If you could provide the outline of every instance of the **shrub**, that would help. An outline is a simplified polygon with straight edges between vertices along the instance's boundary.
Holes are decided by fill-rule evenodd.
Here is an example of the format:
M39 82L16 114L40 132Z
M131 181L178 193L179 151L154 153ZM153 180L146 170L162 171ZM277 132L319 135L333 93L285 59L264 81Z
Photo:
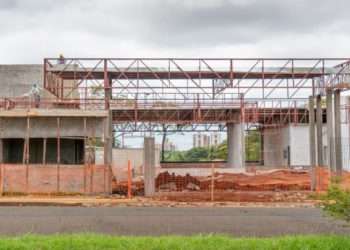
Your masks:
M350 222L350 190L347 190L341 189L339 185L340 180L338 177L333 183L331 187L327 192L328 193L324 194L322 198L323 202L323 210L329 215L334 218L339 219L345 220L346 222Z

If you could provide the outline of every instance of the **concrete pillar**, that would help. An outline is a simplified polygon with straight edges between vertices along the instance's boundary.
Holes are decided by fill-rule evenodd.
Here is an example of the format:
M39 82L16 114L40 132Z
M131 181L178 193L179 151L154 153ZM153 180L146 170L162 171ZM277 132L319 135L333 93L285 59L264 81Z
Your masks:
M154 195L155 191L155 139L152 137L145 137L144 140L144 176L145 196L147 196L145 197Z
M265 160L264 153L265 151L264 142L265 144L264 139L263 131L262 129L259 131L260 135L260 165L264 165L265 164Z
M105 118L105 125L104 132L105 130L104 137L104 162L106 169L107 173L105 181L107 183L105 191L107 195L111 195L112 193L112 175L111 177L112 172L111 168L113 149L113 144L114 136L112 128L112 112L110 109L108 112L108 117Z
M239 169L244 169L245 167L245 150L244 129L244 124L245 123L242 122L238 123L228 123L227 126L227 167Z
M4 163L3 162L3 141L0 136L0 164Z
M349 140L348 138L349 152L350 150L350 96L346 99L348 99L348 104L347 102L348 106L347 116L348 118L347 122L348 124L348 130ZM348 161L350 165L350 158Z
M315 109L314 100L313 96L310 96L309 99L309 127L310 145L310 166L316 166L316 146L315 135L316 131L315 126Z
M233 167L234 162L233 151L234 140L233 136L234 132L234 127L233 123L227 123L227 167Z
M327 134L328 154L328 167L329 171L333 171L334 169L334 134L333 115L333 91L329 88L326 93L327 113Z
M2 131L2 120L0 116L0 197L4 196L3 195L4 178L3 177L3 165L2 167L3 159L3 148Z
M2 131L2 119L0 116L0 164L4 163L3 162L3 153L4 151L3 146Z
M319 167L323 167L324 166L323 159L323 149L322 130L323 118L322 113L322 109L321 96L319 95L317 95L316 105L316 109L317 135L317 164Z
M309 136L310 156L311 176L311 191L315 190L316 178L315 168L316 164L316 146L315 135L316 131L315 126L315 112L314 97L310 95L309 100Z
M335 144L335 153L336 151L335 158L335 169L338 175L341 174L342 170L342 147L341 128L341 118L340 99L340 91L339 89L334 92L334 112L335 118L334 116L335 127L335 131L334 129L335 134L334 138Z

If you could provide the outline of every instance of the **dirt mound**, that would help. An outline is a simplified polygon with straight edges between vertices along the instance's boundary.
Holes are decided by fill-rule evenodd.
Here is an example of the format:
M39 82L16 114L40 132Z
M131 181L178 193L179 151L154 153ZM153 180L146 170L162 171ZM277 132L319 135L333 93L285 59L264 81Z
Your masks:
M213 182L214 182L214 191L283 191L310 190L310 173L302 173L285 170L271 173L263 173L251 175L242 174L220 173L215 173ZM211 176L205 177L194 177L189 174L184 176L172 174L165 172L158 175L155 180L156 191L164 192L171 191L207 191L211 190L212 178ZM127 181L113 184L113 193L124 195L127 195ZM136 182L132 182L131 189L133 195L142 195L144 192L144 184L142 180Z
M284 169L282 170L263 172L252 174L215 173L214 176L196 177L187 174L184 176L172 174L167 172L161 173L156 177L155 182L156 192L155 199L159 200L182 201L210 201L213 194L215 201L261 202L282 201L290 202L288 201L298 202L306 199L310 189L310 185L311 174L307 171L297 171ZM326 190L329 186L329 180L331 176L327 170L323 168L316 168L317 183L316 190ZM117 183L116 180L113 180L112 189L114 194L117 194L123 197L127 195L128 187L127 181ZM131 188L131 192L132 196L144 196L144 180L132 181ZM350 188L350 173L343 172L340 185L344 188ZM213 193L211 188L212 180L214 184Z
M310 173L296 173L289 171L284 171L274 173L249 175L243 174L231 174L223 173L225 174L215 173L214 178L214 190L220 190L224 191L226 190L239 191L273 191L308 190L310 189ZM210 176L206 178L194 177L188 174L185 176L179 176L171 175L167 172L159 174L156 180L156 188L161 189L173 189L177 191L181 191L185 189L191 189L195 185L197 191L210 189L212 181Z
M310 173L303 173L288 171L279 171L279 172L255 174L254 175L236 174L217 174L215 177L215 189L223 190L230 189L242 191L278 191L285 190L283 191L298 190L310 190Z
M125 181L118 183L117 183L114 178L112 181L112 192L113 194L117 194L123 196L127 196L128 190L128 183L129 182ZM143 180L139 180L141 181L133 181L131 184L131 195L134 196L143 196L144 194L144 184Z
M186 174L186 176L181 176L179 175L175 176L175 174L170 174L167 172L163 172L165 173L160 173L157 177L155 181L156 189L165 189L172 190L181 191L184 189L200 190L202 184L199 179L196 178L191 176L190 174Z

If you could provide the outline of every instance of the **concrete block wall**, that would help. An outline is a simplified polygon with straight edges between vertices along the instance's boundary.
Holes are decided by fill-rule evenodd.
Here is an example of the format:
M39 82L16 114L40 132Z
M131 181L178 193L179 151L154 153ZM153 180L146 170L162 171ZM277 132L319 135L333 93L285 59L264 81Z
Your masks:
M224 168L228 165L226 165L226 161L219 161L215 162L196 162L192 163L180 162L165 162L161 163L161 168L165 168L163 169L170 168L186 168L184 169L193 168L211 168L213 164L214 166L214 168Z
M83 164L83 152L84 148L83 139L64 139L66 138L60 140L60 158L61 164ZM24 139L3 139L3 163L23 163L23 157ZM29 147L30 151L29 156L30 158L29 163L37 164L43 163L43 138L31 138L29 143ZM57 138L48 138L47 141L45 162L49 164L52 163L57 163Z
M139 177L143 176L144 172L143 166L144 166L144 148L113 148L112 153L112 160L111 167L114 175L118 181L127 180L127 168L128 160L132 161L131 162L131 167L134 171L134 177ZM103 164L103 152L104 154L103 148L97 148L95 151L95 164ZM160 156L159 158L160 151L157 147L155 151L156 171L156 175L158 174L160 166Z
M30 117L30 129L29 134L30 138L53 138L57 137L57 117ZM24 138L26 134L27 121L27 117L17 117L11 118L7 117L3 117L1 120L1 138ZM82 137L84 134L84 119L81 117L60 117L60 137ZM95 138L103 138L104 118L87 118L87 136L91 137L94 133Z
M297 125L290 125L280 129L280 135L271 131L265 131L264 136L264 166L287 166L288 164L287 160L284 156L284 153L289 145L290 149L290 166L306 166L310 165L309 140L309 129L307 124L299 124ZM342 131L342 143L343 165L343 169L350 170L350 123L345 123L341 125ZM322 130L323 144L323 158L325 166L328 166L329 162L329 158L327 134L327 126L325 123Z
M301 124L293 125L292 124L280 128L270 129L265 131L263 135L264 137L263 156L264 154L264 165L267 166L281 167L290 165L291 166L306 166L310 165L309 140L309 129L308 124ZM327 152L327 129L326 125L323 125L322 133L323 133L324 158L326 164L328 159ZM290 164L288 164L288 146L289 148L290 160Z
M263 144L264 166L280 166L287 165L288 159L284 155L284 151L286 151L289 144L290 144L289 136L290 130L289 132L289 127L283 127L279 128L273 128L267 129L263 131L263 140L264 146Z
M3 165L3 192L44 193L53 193L57 192L57 165L29 165L28 170L28 190L26 190L26 174L27 176L26 165L18 165L12 164L10 165ZM92 194L105 194L108 190L108 172L104 165L92 165L84 167L84 165L60 165L60 185L59 192L68 193L84 193L84 173L86 173L86 190L88 195L92 190Z
M192 176L205 177L203 176L208 177L212 175L212 169L210 168L161 168L160 171L162 173L167 172L171 174L179 175L184 176L187 174L189 174ZM214 169L215 173L231 173L235 174L242 173L246 173L245 169L240 168L236 168L222 167L223 168L218 167Z
M33 83L39 83L42 87L43 71L43 66L39 64L33 65L0 65L0 98L14 97L18 97L24 94L29 92Z
M294 166L303 165L309 165L310 163L310 147L309 128L308 124L301 124L303 125L289 126L290 130L289 138L290 142L290 157L291 165L296 165Z
M27 93L29 93L33 84L38 83L43 88L43 64L27 64L25 65L0 65L0 98L7 98L20 97ZM71 91L71 87L77 85L71 80L64 80L64 86L67 87L64 91L65 94L69 94L68 98L78 98L79 94L78 90ZM48 91L42 90L42 98L55 98L55 96Z

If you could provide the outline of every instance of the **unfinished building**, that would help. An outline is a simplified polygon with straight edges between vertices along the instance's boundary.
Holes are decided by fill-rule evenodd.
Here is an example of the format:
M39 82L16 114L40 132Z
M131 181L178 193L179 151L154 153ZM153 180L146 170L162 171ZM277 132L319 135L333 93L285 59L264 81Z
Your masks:
M261 148L259 165L268 168L275 168L291 166L327 167L332 171L349 169L349 98L339 94L349 89L349 59L300 59L296 58L278 59L226 59L180 58L174 59L146 58L67 58L63 60L47 57L42 65L0 65L0 85L2 89L0 107L0 140L1 190L5 192L44 193L80 193L84 194L111 193L112 180L118 175L113 165L126 160L112 156L112 147L114 139L118 134L130 132L161 132L161 124L171 124L174 131L227 131L228 155L225 172L246 172L249 168L245 159L245 136L248 130L259 130ZM154 187L154 138L143 152L144 175L153 181L144 184ZM33 84L40 85L40 100L33 98ZM95 160L97 144L104 149L99 161Z

